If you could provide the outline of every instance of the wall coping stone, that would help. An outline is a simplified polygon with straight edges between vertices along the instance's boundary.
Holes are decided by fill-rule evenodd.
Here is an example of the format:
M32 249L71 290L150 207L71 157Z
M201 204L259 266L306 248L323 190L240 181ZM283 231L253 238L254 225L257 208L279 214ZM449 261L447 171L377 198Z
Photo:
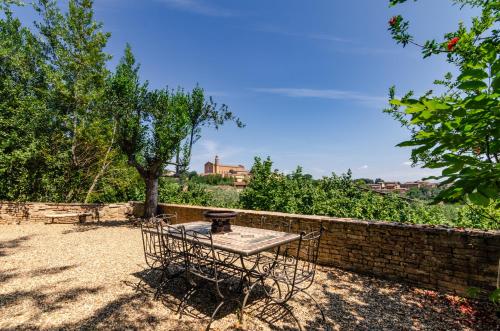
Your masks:
M417 229L423 232L438 232L453 233L458 235L479 236L489 236L493 237L500 236L500 230L485 230L466 228L457 228L440 225L414 224L395 222L380 220L363 220L352 218L344 218L316 215L295 214L269 211L261 211L241 209L233 209L214 207L209 207L181 204L159 203L160 206L167 206L182 208L182 207L196 209L201 211L208 210L206 209L225 211L230 210L245 214L253 214L265 216L279 216L291 218L297 218L309 220L317 220L330 222L360 225L368 225L378 227L386 228L406 229L410 228ZM143 202L131 201L131 204L143 205Z

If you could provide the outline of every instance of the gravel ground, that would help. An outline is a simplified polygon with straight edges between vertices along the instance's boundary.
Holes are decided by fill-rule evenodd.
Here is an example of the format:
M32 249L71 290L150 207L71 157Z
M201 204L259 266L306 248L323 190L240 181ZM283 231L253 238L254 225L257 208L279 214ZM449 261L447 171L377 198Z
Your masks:
M167 288L161 300L154 300L150 287L157 275L145 273L140 230L121 223L110 222L99 225L0 225L0 330L23 329L121 329L202 330L206 326L208 313L215 302L205 293L198 293L188 303L186 312L180 319L175 310L185 289L182 283L174 283ZM322 305L327 315L328 322L333 330L500 330L498 321L491 306L456 297L418 289L333 268L321 268L310 292ZM274 309L258 319L252 312L257 310L261 301L254 298L244 325L237 323L237 307L229 305L212 325L213 330L292 330L296 328L289 316L278 322L272 320L281 313ZM319 311L306 297L298 296L292 305L306 330L320 329Z

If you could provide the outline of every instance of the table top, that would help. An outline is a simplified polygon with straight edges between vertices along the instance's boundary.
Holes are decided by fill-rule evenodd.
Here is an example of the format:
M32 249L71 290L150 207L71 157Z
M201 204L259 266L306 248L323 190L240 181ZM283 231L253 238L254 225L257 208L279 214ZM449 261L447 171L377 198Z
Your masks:
M267 250L299 239L300 235L296 234L256 228L232 225L232 232L224 233L212 234L213 246L218 249L245 256L257 254ZM179 224L172 226L184 226L186 231L193 230L204 234L208 234L211 228L211 222L198 221ZM211 244L207 240L207 245Z

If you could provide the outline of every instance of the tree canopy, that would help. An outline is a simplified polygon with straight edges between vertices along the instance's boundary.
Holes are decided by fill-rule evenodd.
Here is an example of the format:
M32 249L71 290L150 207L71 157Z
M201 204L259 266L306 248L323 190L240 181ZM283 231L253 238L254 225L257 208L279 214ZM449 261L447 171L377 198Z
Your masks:
M117 142L121 150L127 157L129 164L135 167L145 182L146 188L146 216L150 216L155 214L158 201L158 181L169 164L175 166L177 175L187 172L193 144L200 138L202 127L212 125L217 128L227 120L234 120L238 126L242 126L241 121L232 114L225 105L218 107L211 98L207 99L202 88L198 86L188 93L181 89L173 90L168 88L149 90L147 82L141 84L139 76L139 67L128 44L124 55L116 69L116 73L110 78L106 95L106 106L112 114L117 124Z
M500 70L498 24L500 17L500 2L484 0L455 0L455 5L479 7L482 15L473 18L469 27L460 22L456 31L445 33L442 41L430 40L422 44L417 42L409 32L410 24L400 14L389 19L389 31L396 42L405 46L411 44L421 48L424 57L444 55L447 61L455 66L460 74L455 78L450 72L441 80L435 80L436 87L444 91L440 94L436 94L431 90L417 98L412 91L397 99L394 86L390 90L391 107L386 111L408 129L411 136L409 140L402 142L398 146L412 148L412 162L423 167L442 169L441 176L431 177L441 181L443 189L436 197L435 202L444 201L453 202L462 201L482 206L493 205L494 209L500 207L500 79L499 74ZM407 0L390 0L390 5L403 4Z

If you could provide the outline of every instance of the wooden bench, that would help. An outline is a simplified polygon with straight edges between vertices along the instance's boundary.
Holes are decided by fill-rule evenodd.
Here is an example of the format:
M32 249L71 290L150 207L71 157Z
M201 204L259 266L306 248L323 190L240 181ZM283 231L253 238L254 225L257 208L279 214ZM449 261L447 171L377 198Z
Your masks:
M71 218L70 217L74 218L78 217L78 223L82 223L86 222L88 216L93 216L93 214L88 212L85 212L81 213L53 213L45 214L44 216L51 219L51 221L49 222L45 222L45 224L54 224L54 223L58 224L63 223L61 224L68 223L75 223L74 221L72 222L60 222L62 221L55 222L56 218L57 219Z

